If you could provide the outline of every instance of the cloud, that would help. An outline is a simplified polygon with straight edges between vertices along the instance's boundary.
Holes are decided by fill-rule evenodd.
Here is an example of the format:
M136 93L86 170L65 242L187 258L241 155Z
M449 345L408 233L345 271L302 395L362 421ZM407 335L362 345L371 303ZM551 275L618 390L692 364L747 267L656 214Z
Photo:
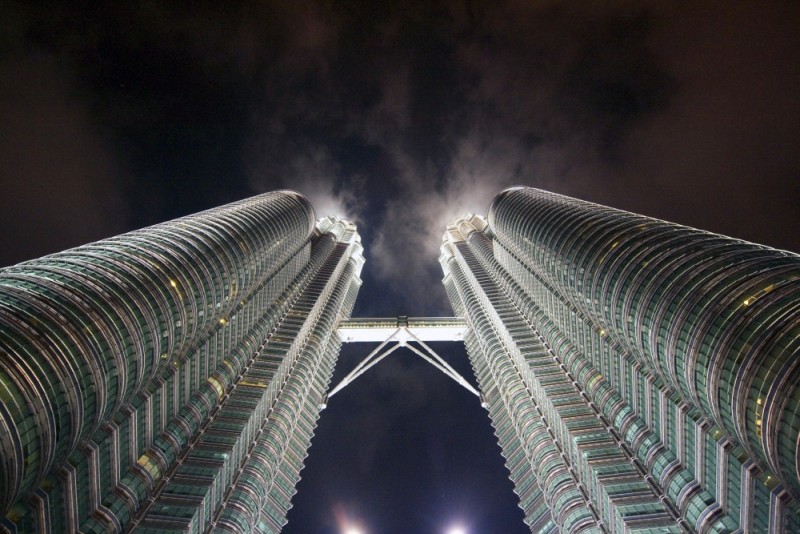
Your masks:
M333 215L349 219L357 224L362 222L366 199L359 195L359 179L356 175L349 177L346 186L336 186L340 181L337 175L339 166L325 147L315 146L298 151L276 165L271 166L268 171L262 167L262 175L263 183L259 181L259 176L251 176L251 185L258 190L268 190L274 188L276 181L283 187L296 190L304 194L311 202L318 218Z
M523 184L585 197L594 195L604 187L605 175L620 164L626 136L634 125L656 113L670 101L671 80L647 48L630 46L646 35L650 16L646 11L612 8L588 13L547 4L532 9L513 2L472 13L472 17L465 17L463 30L438 36L449 51L450 71L439 80L446 86L447 100L432 96L436 106L424 102L429 80L420 79L413 54L381 79L382 97L364 125L365 136L384 147L394 163L393 179L402 185L398 194L390 199L378 223L379 232L371 247L378 278L393 288L416 308L437 310L442 308L441 273L435 262L446 224L466 212L485 214L494 195L507 186ZM420 147L415 107L435 114L424 121L436 135L421 137L434 148Z
M111 18L132 31L112 37L102 16L89 19L90 37L61 36L79 65L99 63L108 66L89 86L96 94L92 110L126 150L124 159L136 175L136 188L155 212L185 200L184 190L205 191L208 203L227 195L289 187L310 196L319 214L343 214L359 222L368 260L364 279L381 287L385 310L447 310L436 258L445 223L466 212L485 213L493 194L507 186L522 183L789 248L800 249L790 230L800 218L797 205L798 102L791 88L797 86L800 45L793 29L800 20L797 6L776 2L737 5L647 6L622 1L586 2L413 3L378 8L368 3L341 5L310 1L288 4L243 3L236 11L209 6L191 16L163 6L149 14L121 6L112 11ZM70 76L92 76L94 72L71 73L61 68L52 87L73 110L73 127L99 157L86 165L107 166L74 173L91 176L119 174L116 161L98 135L84 99L75 97ZM723 189L727 200L707 208Z
M800 10L782 4L646 9L609 2L585 12L566 4L525 5L511 2L476 14L474 25L451 45L457 75L448 79L452 100L437 111L445 125L432 140L436 150L421 151L413 141L415 80L412 67L401 64L383 79L383 98L364 130L385 148L394 161L401 193L387 202L372 249L378 276L417 308L436 309L443 292L433 289L441 273L431 268L446 222L465 212L485 213L494 194L512 184L529 185L797 251L800 243L792 230L800 219L797 144L800 139L800 105L793 89L800 81L800 39L792 29L800 19Z
M648 30L649 14L644 10L605 5L590 12L570 4L508 2L496 5L448 3L435 6L414 5L374 12L366 5L347 10L322 8L312 3L298 9L309 16L298 18L296 10L277 11L271 27L297 30L272 37L277 44L268 67L254 76L258 85L251 114L252 130L245 157L251 187L259 191L279 186L296 188L311 198L319 214L332 210L358 219L366 242L367 279L391 290L386 308L447 311L436 258L446 223L468 211L484 214L493 195L506 186L522 183L564 192L596 187L597 168L611 165L631 124L656 110L668 97L668 78L645 47L634 46ZM250 56L247 65L260 63Z

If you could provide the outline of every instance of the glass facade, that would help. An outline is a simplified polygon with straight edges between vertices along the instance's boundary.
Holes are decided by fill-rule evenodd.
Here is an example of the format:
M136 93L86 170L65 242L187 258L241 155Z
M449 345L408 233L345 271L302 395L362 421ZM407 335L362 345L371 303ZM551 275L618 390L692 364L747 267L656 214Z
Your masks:
M5 513L0 530L11 532L110 532L134 529L145 532L201 532L211 529L234 532L280 532L340 346L334 322L350 315L359 286L363 256L358 234L353 224L336 218L315 219L309 202L296 192L277 191L0 270L0 505Z
M466 345L531 532L595 530L613 532L799 532L800 460L800 256L538 190L520 187L503 191L493 201L487 218L468 215L448 226L440 256L446 290L456 313L468 322Z

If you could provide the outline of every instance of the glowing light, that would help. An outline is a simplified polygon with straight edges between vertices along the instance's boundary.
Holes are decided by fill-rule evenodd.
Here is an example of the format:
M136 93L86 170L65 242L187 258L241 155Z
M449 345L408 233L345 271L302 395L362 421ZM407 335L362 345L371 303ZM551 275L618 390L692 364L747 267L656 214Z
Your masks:
M338 531L342 534L368 534L363 522L358 516L341 504L335 504L332 511L336 520L338 527Z
M170 284L173 288L177 288L177 284L175 280L170 280Z
M446 534L467 534L467 533L466 529L460 526L450 527L446 532Z

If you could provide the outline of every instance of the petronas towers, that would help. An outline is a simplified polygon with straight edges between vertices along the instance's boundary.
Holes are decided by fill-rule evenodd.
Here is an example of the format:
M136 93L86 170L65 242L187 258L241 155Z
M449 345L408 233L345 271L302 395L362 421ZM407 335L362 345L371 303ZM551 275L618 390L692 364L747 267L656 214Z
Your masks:
M456 314L466 322L465 346L531 532L800 532L800 449L800 256L537 190L514 187L496 196L486 217L467 215L447 227L440 256L447 293ZM277 191L0 270L0 532L280 532L286 517L341 345L338 323L350 316L361 283L362 249L354 224L333 216L317 220L308 201L296 192Z

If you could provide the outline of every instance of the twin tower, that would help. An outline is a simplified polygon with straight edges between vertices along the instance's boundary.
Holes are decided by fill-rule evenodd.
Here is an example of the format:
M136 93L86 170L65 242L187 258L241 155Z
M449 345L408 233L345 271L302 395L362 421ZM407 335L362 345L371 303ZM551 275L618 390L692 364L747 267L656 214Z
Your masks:
M800 532L800 256L534 189L512 188L498 194L486 217L468 215L446 228L440 257L446 290L455 312L467 325L464 342L531 532ZM354 224L334 217L316 220L310 203L297 192L277 191L0 270L0 532L279 532L284 523L342 341L337 325L350 316L361 283L362 249Z

